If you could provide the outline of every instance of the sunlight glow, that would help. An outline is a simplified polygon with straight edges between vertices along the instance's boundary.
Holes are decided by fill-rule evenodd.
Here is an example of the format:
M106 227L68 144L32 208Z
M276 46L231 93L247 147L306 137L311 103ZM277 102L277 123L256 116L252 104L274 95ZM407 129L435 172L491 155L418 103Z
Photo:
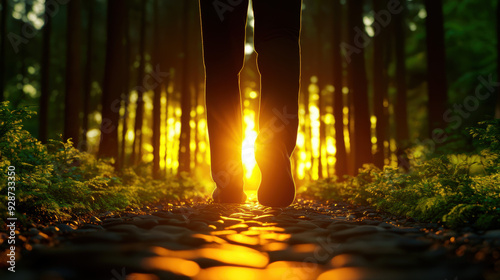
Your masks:
M248 55L252 54L254 52L254 48L253 45L252 45L248 43L246 43L245 46L245 54Z
M245 109L244 120L244 125L245 129L244 134L244 138L242 146L242 158L244 166L246 179L250 179L255 168L256 164L254 153L254 144L257 137L257 133L255 129L255 112L250 110Z

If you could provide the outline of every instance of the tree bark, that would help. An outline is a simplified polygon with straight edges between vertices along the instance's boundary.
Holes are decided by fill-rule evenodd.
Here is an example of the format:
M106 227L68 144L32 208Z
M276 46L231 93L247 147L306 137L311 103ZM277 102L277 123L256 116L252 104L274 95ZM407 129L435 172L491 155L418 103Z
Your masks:
M4 101L5 79L6 79L5 75L6 63L5 49L7 37L6 28L7 20L7 14L8 16L7 10L8 6L7 4L7 0L1 0L2 9L1 16L1 23L0 38L1 36L0 54L0 102Z
M174 58L176 55L178 40L174 40L172 47L175 51L166 52L162 52L163 56L162 58L163 68L169 74L166 79L162 80L165 88L166 100L164 111L166 118L166 128L163 136L166 138L165 145L164 161L165 169L164 174L173 173L172 165L168 165L169 159L169 143L172 143L169 137L169 127L168 122L169 114L173 114L169 111L169 106L173 103L175 98L172 90L171 94L169 90L175 85L176 77L171 74L177 75L178 71L173 72L172 68L177 65ZM171 2L160 1L160 3L165 6L161 7L165 10L166 15L162 21L162 25L165 29L165 32L162 32L163 36L162 35L163 42L171 42L171 38L176 38L179 31L177 27L177 18L180 13L178 11L179 7L175 6L173 7Z
M83 109L82 130L83 130L82 137L82 141L83 145L79 148L84 151L88 150L87 138L87 134L89 127L90 102L91 98L92 84L92 77L93 43L93 18L95 1L91 0L87 3L88 7L88 15L87 20L88 24L87 29L87 38L86 61L84 83Z
M48 2L46 2L45 17L45 23L43 27L42 51L41 72L41 94L39 102L39 130L38 139L43 143L47 143L48 123L48 111L50 95L50 88L49 84L50 78L50 53L51 30L52 20L48 13L48 7L47 9Z
M427 12L426 27L427 37L426 35L427 53L428 95L428 104L429 126L430 137L439 144L441 143L440 130L444 128L443 114L446 108L447 98L446 65L446 58L444 36L444 24L442 6L442 0L425 0L425 4Z
M114 166L119 166L118 159L118 138L117 129L119 121L120 94L122 90L122 79L121 75L123 67L123 44L122 40L124 23L124 19L126 11L124 6L122 0L108 0L107 17L107 33L106 56L105 71L102 98L102 112L101 135L101 140L99 150L99 157L113 157L116 161Z
M318 90L319 130L319 146L318 169L318 178L324 178L323 173L323 169L328 170L328 166L327 161L322 161L323 152L323 148L326 143L326 127L324 121L324 117L326 114L325 110L327 102L326 101L326 97L321 93L327 84L326 75L325 77L326 70L324 66L323 43L322 45L321 39L323 35L323 31L325 23L325 19L326 15L322 15L325 2L323 1L318 1L318 15L316 18L316 28L317 32L315 37L316 57L315 55L316 65L315 70L317 71L318 83Z
M182 84L181 107L182 114L181 117L181 129L179 153L179 169L178 176L183 172L190 173L190 146L191 132L190 123L191 101L191 93L189 81L190 67L189 35L190 28L189 27L189 5L190 1L184 1L183 6L184 11L183 12L184 17L183 20L183 35L182 47L184 54L182 65Z
M161 102L162 88L161 84L154 88L153 107L153 137L152 141L153 151L153 168L152 173L154 179L158 179L160 170L160 144L161 128L160 130L161 122ZM154 0L154 33L153 60L153 69L156 69L155 65L159 65L161 61L161 57L160 46L161 48L159 17L159 7L158 0Z
M134 138L132 150L131 161L132 164L136 164L142 162L142 147L143 137L142 132L144 113L144 101L143 96L146 89L144 87L143 82L145 74L145 50L146 40L145 36L146 30L146 5L147 1L142 1L141 8L140 38L139 41L139 52L140 60L137 75L137 92L138 96L136 104L136 111L134 127Z
M64 118L64 141L71 138L75 147L79 147L80 125L79 113L82 95L81 94L81 82L80 59L80 46L81 40L80 36L81 30L81 0L73 0L68 3L67 28L67 42L66 65L66 82Z
M123 78L124 76L123 91L124 96L123 100L124 112L122 119L122 129L120 150L119 154L120 160L120 168L124 167L126 163L125 159L127 142L126 139L128 128L128 121L130 98L130 55L131 51L130 44L130 34L129 36L130 22L129 14L130 0L125 0L124 4L126 8L126 11L124 17L124 28L123 33L125 45L124 50L124 59Z
M384 141L386 140L387 126L385 115L384 104L385 97L387 96L387 69L385 63L385 58L387 45L386 43L388 38L386 29L380 26L381 25L375 21L373 23L379 25L379 34L374 36L373 41L373 93L374 114L377 120L376 123L376 136L377 140L376 145L377 149L374 155L374 164L381 169L384 165L385 153ZM385 8L387 1L373 0L373 4L375 12L378 12Z
M365 66L364 47L358 47L359 53L351 54L351 61L348 65L349 75L349 83L352 94L352 98L354 113L354 154L355 164L354 162L355 174L364 163L372 163L370 123L368 95L367 88L367 80ZM355 1L347 1L348 9L349 33L350 45L356 46L355 40L359 33L365 33L363 19L363 0Z
M405 9L401 13L393 15L394 22L393 26L394 30L394 37L396 65L396 95L395 110L396 132L396 137L398 161L398 165L406 169L409 169L409 163L404 152L406 148L407 143L404 143L409 139L407 106L407 95L406 72L406 57L405 50L406 34L404 18L406 7L406 1L402 0L401 4Z
M343 177L348 174L347 155L345 144L344 135L343 112L344 105L343 98L343 69L340 46L342 39L341 29L342 29L342 10L340 0L333 0L333 18L332 53L333 75L334 97L334 108L333 108L335 123L336 156L335 170L338 180L342 181Z

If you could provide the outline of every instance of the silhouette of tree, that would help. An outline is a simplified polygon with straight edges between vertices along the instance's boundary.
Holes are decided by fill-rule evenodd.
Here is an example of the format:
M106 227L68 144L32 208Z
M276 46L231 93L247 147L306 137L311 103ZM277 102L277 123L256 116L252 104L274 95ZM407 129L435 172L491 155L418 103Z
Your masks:
M343 98L343 67L341 55L341 50L340 46L342 38L341 29L342 31L342 8L340 0L333 0L333 6L332 10L333 24L332 28L333 32L332 37L332 53L333 75L334 99L334 108L333 108L335 123L336 157L335 172L340 181L344 175L348 174L348 162L345 144L344 135L343 112L344 105Z
M68 23L67 28L67 41L66 64L66 85L65 98L64 121L64 139L72 138L75 147L79 147L80 127L80 123L79 114L81 110L80 106L82 101L80 61L81 57L80 53L81 37L81 0L73 0L68 3L68 12L67 19Z
M42 50L41 73L41 93L39 103L39 131L38 138L42 143L46 143L47 139L48 127L48 112L50 93L50 61L51 49L50 44L51 38L52 20L48 13L49 11L48 5L51 3L47 2L45 4L45 22L43 27Z
M354 113L353 137L351 137L353 143L354 161L355 174L363 164L372 162L371 145L370 120L367 87L367 82L364 52L364 47L358 47L359 52L351 55L351 61L348 65L349 83L350 91ZM348 1L348 23L350 44L356 47L356 38L359 38L360 33L365 33L363 19L363 0L357 1Z
M86 61L83 85L84 90L83 97L83 105L82 134L82 141L85 145L81 147L85 151L87 148L87 132L89 129L89 124L90 106L92 87L92 75L93 48L93 32L94 26L93 22L94 18L94 0L88 0L87 3L87 32Z
M107 17L107 33L106 54L105 71L102 96L102 108L101 139L98 153L100 157L112 157L116 160L115 165L119 167L118 156L118 136L117 129L119 122L120 94L122 90L123 57L124 57L123 35L124 21L126 10L122 0L108 0Z
M146 3L149 2L145 0L141 2L141 11L140 28L139 51L139 57L140 57L138 70L137 73L137 95L136 110L134 128L134 137L132 149L131 160L131 164L136 164L142 161L143 132L142 134L144 111L144 98L143 98L145 90L143 83L144 78L145 74L145 67L146 29Z
M428 85L428 108L429 130L431 139L435 139L439 145L441 136L439 136L439 129L444 129L443 114L445 111L447 100L446 59L444 36L444 26L443 19L442 0L426 0L425 5L427 12L426 25L427 61Z

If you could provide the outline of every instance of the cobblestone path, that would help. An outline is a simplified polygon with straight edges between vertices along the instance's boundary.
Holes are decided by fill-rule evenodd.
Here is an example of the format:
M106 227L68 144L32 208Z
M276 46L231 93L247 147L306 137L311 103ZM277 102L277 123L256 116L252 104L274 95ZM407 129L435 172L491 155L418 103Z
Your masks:
M176 279L236 279L240 280L275 279L283 280L312 279L335 279L352 280L356 279L455 280L500 279L494 270L483 265L481 261L498 253L498 231L492 231L479 234L446 230L435 224L422 224L409 219L400 219L379 213L371 208L331 203L322 204L302 200L290 207L281 209L266 208L255 203L243 204L217 204L201 203L190 205L167 205L157 209L147 209L118 213L109 212L85 222L73 222L45 226L35 225L20 236L27 248L17 264L15 273L1 271L1 279L113 279L117 280ZM474 253L478 261L460 255L462 244L466 244L464 251L472 250L474 244L483 246ZM488 248L482 256L476 255Z

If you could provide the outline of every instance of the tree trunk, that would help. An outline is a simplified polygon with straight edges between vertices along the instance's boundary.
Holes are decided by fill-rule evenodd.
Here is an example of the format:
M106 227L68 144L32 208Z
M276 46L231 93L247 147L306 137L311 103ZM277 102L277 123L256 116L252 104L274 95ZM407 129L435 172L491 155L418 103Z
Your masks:
M119 122L119 118L120 94L122 90L122 84L123 80L121 76L123 67L123 44L122 40L125 14L126 10L122 0L108 0L107 14L107 33L106 56L105 71L102 98L102 112L101 135L101 140L99 150L99 157L112 157L118 161L118 138L117 129ZM115 166L119 166L119 162L115 162Z
M315 70L317 71L318 83L318 105L319 115L318 119L319 123L319 141L318 174L318 178L324 178L323 173L323 169L328 170L328 166L327 161L323 161L323 148L326 144L326 127L324 121L324 117L326 114L325 110L326 106L326 97L321 93L327 84L326 75L325 77L326 70L324 66L323 44L322 43L321 38L323 38L323 31L325 23L325 19L326 15L322 14L323 12L324 1L318 1L318 15L316 18L316 28L317 32L315 38L316 57L315 55L316 65Z
M406 26L404 19L406 8L406 1L402 0L401 4L405 9L401 13L393 15L394 23L393 25L394 31L395 56L396 60L396 94L395 111L396 133L397 152L398 162L398 166L405 168L407 170L409 167L409 163L404 151L407 149L407 142L409 138L407 108L407 95L406 72L406 56L405 52L406 32Z
M125 150L127 143L126 139L128 128L128 121L130 98L130 52L131 54L130 45L130 37L129 33L130 25L129 12L130 2L129 0L125 0L124 5L125 5L124 26L123 33L125 45L124 50L124 59L123 78L124 76L123 91L124 96L123 99L124 113L122 119L122 128L120 152L119 151L120 161L120 168L124 167L126 163L125 159L126 149Z
M365 69L364 47L358 46L359 53L352 54L350 63L348 64L350 89L352 93L352 98L354 113L354 143L353 147L355 163L354 162L355 174L363 164L372 162L370 123L368 95L367 90L367 79ZM355 38L359 37L359 33L365 34L363 20L363 1L347 1L348 8L349 36L351 45L356 46Z
M1 23L0 36L1 40L0 51L0 102L4 101L5 79L6 79L5 75L6 63L5 49L7 37L6 29L7 17L8 13L7 12L8 5L7 7L7 0L1 0L2 11L1 14Z
M181 129L179 153L179 169L178 176L183 172L190 173L190 139L191 133L190 122L191 100L191 92L189 82L190 66L189 35L190 28L189 23L189 3L192 1L184 1L183 12L184 17L183 20L183 40L182 46L184 54L182 65L182 84L181 107L182 114L181 117Z
M347 156L344 137L343 110L344 106L343 101L343 94L342 90L343 86L343 67L341 57L341 50L340 46L342 38L341 34L342 22L342 10L340 0L333 0L333 16L332 55L333 75L334 97L334 108L333 108L335 123L336 156L335 170L337 178L341 181L344 175L348 174Z
M161 84L154 88L153 107L153 137L152 141L153 149L153 168L152 172L154 180L159 178L160 164L160 137L161 129L160 131L161 121L161 100L162 88ZM158 0L154 0L154 33L153 60L153 69L155 69L155 65L159 65L161 61L161 50L160 52L161 44L160 37L159 12L159 7Z
M131 159L131 163L134 164L140 163L142 160L142 145L143 137L142 132L144 113L144 101L143 96L146 89L144 87L143 82L145 74L145 50L146 40L145 36L146 30L146 5L147 1L142 1L141 8L140 38L139 41L139 52L140 60L137 75L137 92L138 96L136 104L136 111L134 127L134 138Z
M444 34L444 24L442 6L442 0L425 0L425 4L427 12L426 26L427 62L428 86L428 107L429 127L430 137L438 144L442 143L443 136L441 134L444 128L443 114L446 108L447 98L446 65Z
M162 81L165 89L166 101L164 109L164 113L166 117L164 136L167 141L165 141L164 163L165 167L164 174L166 175L170 172L172 172L171 165L168 164L169 160L169 144L173 142L169 137L169 127L168 120L170 112L169 107L174 98L173 99L173 94L169 93L169 89L175 82L175 78L172 78L172 73L177 73L178 71L174 72L170 69L175 65L174 58L176 54L174 50L169 52L162 52L162 67L169 75ZM163 42L171 42L171 38L177 38L175 33L179 31L176 27L178 13L177 8L171 7L172 3L161 1L162 6L161 10L164 10L166 15L163 19L161 23L165 30L162 37ZM177 51L176 45L178 40L174 41L173 49Z
M396 122L396 129L398 148L403 148L403 141L408 140L409 136L408 127L407 104L407 95L406 72L406 66L405 62L406 58L405 51L406 32L405 27L406 25L404 21L405 10L402 12L393 16L394 22L394 36L396 60L396 86L397 86L395 114ZM401 5L406 8L406 2L402 0Z
M39 130L38 139L43 143L47 143L48 123L48 111L50 95L50 89L49 85L50 77L50 52L51 30L52 20L48 13L48 2L46 2L45 17L46 17L44 26L43 27L42 51L41 72L41 94L39 104Z
M384 141L386 140L387 124L385 121L384 103L385 97L387 94L387 69L385 64L386 44L388 38L386 29L381 26L375 20L373 25L378 25L379 33L373 37L373 94L374 114L377 120L376 123L376 136L377 140L376 145L377 149L374 155L374 164L381 169L384 165L385 153ZM386 7L387 1L373 0L374 11L377 13Z
M67 20L68 24L67 29L67 42L66 65L66 82L64 118L64 140L72 138L74 147L78 147L79 143L80 129L80 121L79 116L81 100L82 100L81 89L80 53L81 5L81 0L73 0L68 3L68 11Z
M79 148L85 152L88 148L87 138L87 134L89 127L90 102L91 98L92 84L92 71L93 49L93 18L95 1L91 0L87 3L88 5L88 16L87 20L88 24L87 29L87 40L86 61L84 83L83 111L82 130L83 130L82 137L82 141L83 145Z

